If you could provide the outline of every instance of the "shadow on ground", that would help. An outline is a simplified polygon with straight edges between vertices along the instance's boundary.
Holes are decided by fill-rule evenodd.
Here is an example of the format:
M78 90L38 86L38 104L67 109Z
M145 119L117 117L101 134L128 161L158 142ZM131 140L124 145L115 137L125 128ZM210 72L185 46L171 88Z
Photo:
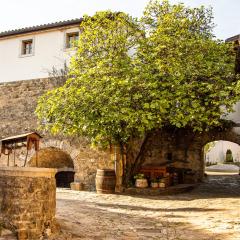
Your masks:
M70 236L73 239L93 239L106 240L110 239L143 240L153 239L176 240L217 240L228 239L226 234L214 234L204 229L200 229L192 224L184 220L184 216L172 214L166 216L166 212L174 212L189 211L189 208L171 209L163 209L159 210L164 214L157 216L148 212L157 210L154 209L146 208L137 208L130 206L124 205L124 207L120 205L100 204L81 202L78 200L66 200L62 199L58 201L58 209L62 209L58 213L57 217L62 229L62 238L57 238L55 239L69 239ZM118 208L127 210L126 212L116 211ZM143 212L139 214L134 211L137 210ZM69 237L68 238L64 238L64 235ZM193 209L194 212L197 209ZM173 219L178 219L174 221Z
M230 175L224 175L219 174L215 175L208 175L205 179L203 183L201 183L192 190L187 193L182 194L170 195L148 196L150 195L131 195L132 197L143 198L153 199L172 200L178 200L183 201L181 200L189 201L199 199L204 199L227 198L240 198L240 175L236 174Z
M114 194L107 195L90 192L78 192L67 190L57 192L57 217L62 229L62 233L54 239L56 240L71 239L124 240L149 240L153 239L176 240L233 240L240 239L240 212L239 208L240 184L240 176L236 175L228 176L209 176L205 183L188 193L171 196L160 196L156 197L140 196L130 196Z

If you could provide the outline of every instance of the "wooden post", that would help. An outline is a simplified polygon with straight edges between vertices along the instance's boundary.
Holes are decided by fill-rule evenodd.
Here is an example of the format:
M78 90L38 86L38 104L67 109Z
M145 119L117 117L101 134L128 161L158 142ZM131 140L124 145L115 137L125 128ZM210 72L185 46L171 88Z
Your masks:
M36 167L38 167L38 149L36 152Z
M123 180L123 160L124 160L122 155L121 152L120 147L114 146L114 155L115 165L116 181L116 192L122 192L123 190L122 184Z
M16 151L16 142L14 145L14 166L15 168L15 163Z
M8 149L8 161L7 165L9 166L9 161L10 155L10 151Z
M34 142L36 154L36 167L38 167L38 158L39 144L39 140L35 140Z
M24 163L24 168L26 165L28 154L28 148L27 151Z

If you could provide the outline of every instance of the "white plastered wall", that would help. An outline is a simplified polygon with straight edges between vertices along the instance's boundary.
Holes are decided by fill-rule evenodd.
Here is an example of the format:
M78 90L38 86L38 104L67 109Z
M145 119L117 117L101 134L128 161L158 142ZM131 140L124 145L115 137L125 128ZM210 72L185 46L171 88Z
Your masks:
M237 144L232 142L226 141L216 141L214 146L206 153L206 157L205 161L207 162L216 163L223 163L225 160L226 156L226 152L229 148L232 152L234 162L240 162L240 146Z
M66 33L79 31L79 28L73 27L74 28L62 29L57 29L49 31L32 33L33 34L21 35L4 39L0 39L0 82L8 82L13 81L35 79L48 77L48 73L52 68L53 66L57 68L62 68L65 61L69 63L70 56L74 53L65 47L66 37ZM21 50L22 40L33 39L33 54L29 56L21 56Z

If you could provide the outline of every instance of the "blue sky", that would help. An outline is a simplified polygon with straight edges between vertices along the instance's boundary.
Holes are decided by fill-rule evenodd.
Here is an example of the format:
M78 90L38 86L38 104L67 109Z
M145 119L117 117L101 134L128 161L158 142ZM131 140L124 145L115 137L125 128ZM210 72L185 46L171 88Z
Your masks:
M0 15L0 31L2 31L40 24L49 23L61 20L65 20L74 18L78 18L85 14L93 15L96 11L109 9L119 11L124 11L134 16L141 16L142 12L148 1L149 0L8 0L1 2ZM217 25L215 29L215 33L218 38L224 39L240 33L240 0L171 0L171 2L182 2L189 6L198 6L202 5L209 6L211 5L213 8L215 20L214 20Z

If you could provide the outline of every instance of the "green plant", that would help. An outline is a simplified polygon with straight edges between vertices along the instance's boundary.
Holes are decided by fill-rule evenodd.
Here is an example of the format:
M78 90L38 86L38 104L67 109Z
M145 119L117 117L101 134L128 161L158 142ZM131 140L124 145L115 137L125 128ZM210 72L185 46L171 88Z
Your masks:
M71 60L69 68L69 77L64 85L43 95L39 100L36 111L39 121L43 124L43 128L54 133L87 137L93 144L107 146L114 144L120 146L121 154L125 154L124 149L128 149L134 139L143 139L139 154L127 156L130 163L125 169L126 183L135 174L140 163L151 132L164 127L183 128L190 128L194 131L207 131L211 128L222 125L221 117L224 113L231 112L233 104L239 100L239 76L234 74L235 56L232 51L232 46L214 38L213 31L212 10L203 7L197 8L189 8L181 4L171 4L168 0L162 1L150 1L144 12L143 18L138 20L124 13L100 12L91 17L85 16L81 25L82 32L80 34L76 53Z
M145 179L145 178L144 174L139 173L135 175L134 178L135 179Z
M227 149L226 154L226 160L225 158L226 162L226 163L230 163L234 161L233 160L232 151L229 149Z

